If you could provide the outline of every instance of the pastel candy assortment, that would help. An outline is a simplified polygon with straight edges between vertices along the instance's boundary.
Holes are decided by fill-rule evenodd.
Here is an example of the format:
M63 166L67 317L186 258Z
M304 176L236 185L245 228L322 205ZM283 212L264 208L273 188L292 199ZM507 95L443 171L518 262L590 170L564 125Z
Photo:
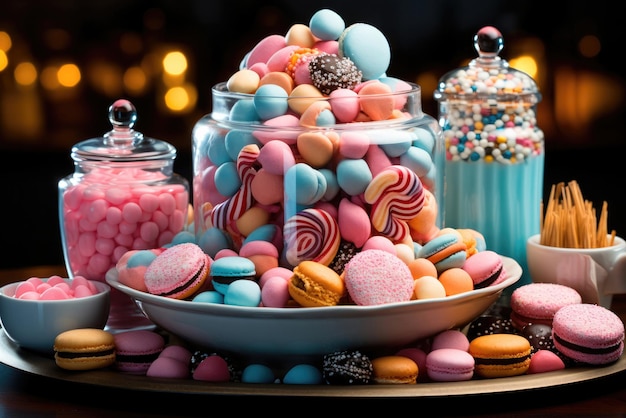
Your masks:
M440 129L435 120L421 112L418 87L387 75L390 58L390 47L385 37L377 28L365 23L347 24L335 11L322 9L313 14L308 25L294 23L285 34L273 34L259 41L243 59L238 70L213 90L214 110L194 126L194 208L196 232L201 245L212 258L222 249L229 249L239 253L243 244L261 228L271 225L279 229L272 238L279 253L279 266L292 268L305 259L331 265L342 243L354 244L360 251L371 236L383 236L395 244L413 245L413 235L422 239L425 230L430 231L437 217L425 216L414 222L427 202L427 194L437 194L437 155L442 156Z
M63 193L62 202L65 242L70 266L74 275L81 275L91 279L103 279L107 271L116 265L117 261L129 250L153 249L169 244L174 236L186 226L189 196L184 185L162 184L166 179L163 174L135 168L105 169L97 168L84 175L80 183L69 187Z
M451 101L450 112L445 114L445 122L443 129L446 146L446 159L454 161L477 162L495 162L505 164L519 164L530 158L544 153L544 135L537 125L537 117L534 109L538 97L536 83L526 74L503 65L489 66L489 58L496 57L502 47L502 36L496 28L488 26L480 30L475 39L475 46L481 57L473 61L473 65L453 71L444 76L434 97Z
M32 277L22 282L17 286L13 297L26 300L60 300L77 298L90 296L98 293L97 289L93 283L82 276L76 276L71 280L67 280L55 274L47 279L43 279L38 277Z

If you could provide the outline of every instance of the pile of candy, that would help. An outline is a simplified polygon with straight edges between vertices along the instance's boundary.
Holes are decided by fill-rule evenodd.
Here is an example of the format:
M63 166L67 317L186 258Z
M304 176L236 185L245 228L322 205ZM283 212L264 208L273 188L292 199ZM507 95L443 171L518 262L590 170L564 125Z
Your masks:
M324 8L313 15L308 25L294 23L285 35L271 35L258 42L243 59L240 69L213 90L213 113L200 120L193 130L195 224L199 245L212 257L225 248L238 252L249 241L262 240L275 244L282 266L292 268L305 259L329 265L349 252L360 251L370 238L385 237L393 243L411 246L433 235L435 220L425 208L431 195L436 195L440 181L437 169L439 155L443 159L439 126L436 121L421 111L419 86L386 75L392 53L388 41L378 29L366 23L347 25L337 13Z

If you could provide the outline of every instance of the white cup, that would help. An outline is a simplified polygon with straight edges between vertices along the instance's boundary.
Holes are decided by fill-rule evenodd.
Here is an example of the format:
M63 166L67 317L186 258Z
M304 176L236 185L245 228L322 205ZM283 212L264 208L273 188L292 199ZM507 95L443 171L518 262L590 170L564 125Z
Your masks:
M613 246L585 249L548 246L539 244L541 235L537 234L530 237L527 241L527 260L530 276L533 282L545 282L561 284L574 288L581 294L584 303L598 304L610 309L613 295L617 294L626 293L626 241L620 237L615 237Z

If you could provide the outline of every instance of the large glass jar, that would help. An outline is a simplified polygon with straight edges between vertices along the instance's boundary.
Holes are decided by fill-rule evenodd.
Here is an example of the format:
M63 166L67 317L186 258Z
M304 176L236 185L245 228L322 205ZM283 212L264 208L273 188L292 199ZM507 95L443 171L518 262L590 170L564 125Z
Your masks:
M441 223L443 200L443 147L441 130L436 120L422 111L420 86L408 84L404 90L367 99L393 104L395 117L380 121L325 123L320 116L315 124L309 124L289 113L264 122L254 116L255 98L253 94L231 93L222 82L212 89L213 111L199 120L193 130L193 199L197 242L208 255L215 256L222 248L239 251L246 242L259 239L271 241L279 249L280 266L291 268L303 260L315 260L341 270L339 259L359 251L370 238L384 236L393 244L420 245ZM277 102L288 100L310 101L323 110L330 108L327 97L289 99L282 97L268 98Z
M74 161L75 171L59 181L59 218L64 257L67 271L70 277L79 275L91 280L105 281L106 273L113 269L120 258L126 251L158 248L171 242L172 238L186 227L189 208L189 185L186 179L173 172L176 149L170 143L146 137L132 129L138 116L135 107L128 100L117 100L109 107L109 119L113 128L102 137L85 140L72 147L71 156ZM117 301L112 293L112 305Z
M507 61L498 56L503 46L503 37L495 27L483 27L474 38L474 44L479 56L471 61L468 66L450 71L441 78L434 96L439 102L439 120L443 130L446 151L445 168L446 206L444 224L448 227L460 227L476 229L483 234L488 248L516 260L522 267L524 273L516 285L505 292L505 298L515 288L530 282L526 259L526 240L539 232L545 155L543 133L537 124L536 106L541 99L536 83L529 75L510 67Z

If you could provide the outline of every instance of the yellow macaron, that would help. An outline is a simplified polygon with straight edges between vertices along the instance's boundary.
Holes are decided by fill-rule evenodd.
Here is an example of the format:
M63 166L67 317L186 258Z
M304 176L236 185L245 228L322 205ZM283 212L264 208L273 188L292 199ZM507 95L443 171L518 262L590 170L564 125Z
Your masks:
M54 343L54 356L56 364L63 369L72 370L89 370L102 368L110 366L114 364L116 357L114 335L101 329L93 328L81 328L66 331L56 336Z

